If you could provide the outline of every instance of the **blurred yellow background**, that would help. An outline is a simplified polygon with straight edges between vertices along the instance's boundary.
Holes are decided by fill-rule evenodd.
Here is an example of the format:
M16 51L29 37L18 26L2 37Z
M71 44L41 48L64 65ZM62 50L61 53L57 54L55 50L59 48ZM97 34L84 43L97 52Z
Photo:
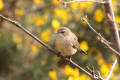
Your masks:
M93 66L95 67L95 72L100 71L101 75L105 78L107 75L112 65L112 64L116 57L112 54L113 53L109 50L102 44L98 41L95 34L90 31L87 24L81 20L82 18L87 16L87 19L92 26L99 32L109 41L111 41L109 27L105 18L104 5L102 4L90 2L79 2L68 4L66 8L65 8L63 4L57 0L0 0L0 14L1 14L12 19L17 21L21 24L32 33L42 40L43 41L51 46L55 49L54 42L55 35L54 32L56 32L59 27L64 26L65 26L71 29L77 36L80 43L81 48L84 50L88 52L88 54L87 55L83 55L78 52L73 57L73 61L74 61L81 66L85 68L88 66L90 67ZM5 21L0 18L0 80L54 80L91 80L88 76L83 73L78 69L68 64L59 58L55 55L54 55L45 48L39 44L22 31L13 25L8 22ZM120 22L120 1L118 0L112 0L113 7L115 15L116 20L116 24ZM119 74L120 76L120 72L118 70L118 64L115 68L110 80L118 80L120 79ZM67 0L65 1L69 1L71 0ZM118 25L118 29L119 27L120 25Z

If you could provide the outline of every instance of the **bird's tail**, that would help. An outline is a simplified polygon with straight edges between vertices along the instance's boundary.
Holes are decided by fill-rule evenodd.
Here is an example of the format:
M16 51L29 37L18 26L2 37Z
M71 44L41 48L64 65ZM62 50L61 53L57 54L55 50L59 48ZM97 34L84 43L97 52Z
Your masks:
M79 49L80 53L87 54L87 52L83 50L81 48Z

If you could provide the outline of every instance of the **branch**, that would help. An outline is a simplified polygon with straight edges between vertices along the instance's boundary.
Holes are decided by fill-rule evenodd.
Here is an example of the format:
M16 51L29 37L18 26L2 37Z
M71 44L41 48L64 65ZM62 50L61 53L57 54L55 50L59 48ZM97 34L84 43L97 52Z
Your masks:
M65 1L64 3L65 5L77 2L91 2L103 4L107 3L109 3L105 1L93 0L73 0L71 1Z
M112 5L112 0L105 0L109 2L105 4L104 5L104 6L106 14L107 21L110 29L112 41L114 44L115 45L113 45L118 52L120 52L120 46L119 34L118 30L119 31L115 22L115 18ZM120 55L119 57L120 53L118 54L116 54L116 55L119 65L120 68Z
M42 41L37 37L30 32L26 29L20 24L17 22L2 15L0 15L1 18L13 24L13 25L17 25L15 26L19 28L31 37L39 43L46 48L51 52L64 60L69 63L81 70L83 72L90 77L95 80L103 80L99 75L97 76L98 75L95 76L88 72L80 66L71 60L61 55L60 52L55 51L55 50L48 45Z
M110 42L106 40L103 36L94 29L86 19L84 19L82 20L86 22L88 26L91 30L93 32L100 38L97 39L101 41L101 43L102 43L113 52L117 55L119 55L120 57L120 53L113 48L109 45L110 43Z
M118 55L119 55L119 52L118 52L109 45L110 43L99 33L94 29L86 19L83 19L83 21L85 21L89 27L99 38L98 40L100 40L102 44L103 43L105 45L112 51ZM110 71L107 76L105 80L109 80L110 77L116 64L117 64L117 60L116 58L112 66Z
M117 59L114 60L116 61L114 61L109 73L108 74L105 80L109 80L110 77L113 71L115 66L116 66L117 62Z

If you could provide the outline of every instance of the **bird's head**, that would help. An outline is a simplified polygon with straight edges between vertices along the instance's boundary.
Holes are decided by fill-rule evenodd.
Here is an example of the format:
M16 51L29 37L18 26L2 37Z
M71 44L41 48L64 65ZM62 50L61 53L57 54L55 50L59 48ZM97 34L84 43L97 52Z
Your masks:
M69 29L66 27L61 27L57 30L56 35L59 37L64 37L68 36L71 32L70 29Z

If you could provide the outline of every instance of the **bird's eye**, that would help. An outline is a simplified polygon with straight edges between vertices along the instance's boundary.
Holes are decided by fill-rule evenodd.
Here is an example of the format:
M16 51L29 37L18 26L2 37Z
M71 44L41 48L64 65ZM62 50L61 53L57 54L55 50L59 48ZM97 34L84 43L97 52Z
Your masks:
M65 33L63 31L60 33Z

